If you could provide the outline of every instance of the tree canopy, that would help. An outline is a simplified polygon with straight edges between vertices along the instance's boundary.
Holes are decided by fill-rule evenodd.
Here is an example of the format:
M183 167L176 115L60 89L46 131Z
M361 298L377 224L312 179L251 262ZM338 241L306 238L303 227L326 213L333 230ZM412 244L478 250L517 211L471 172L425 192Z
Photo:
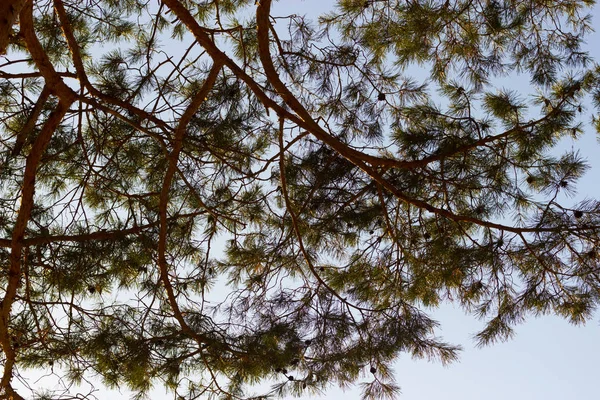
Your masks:
M273 2L269 0L3 0L0 6L0 182L0 344L2 349L1 398L75 398L77 382L100 378L108 387L124 385L143 397L153 385L165 385L180 399L238 399L253 396L255 384L268 381L275 385L261 397L308 393L361 381L364 398L394 398L398 391L391 366L400 353L451 363L460 348L437 339L435 321L424 311L443 302L454 302L486 324L475 338L481 346L512 337L513 327L530 315L557 314L576 324L591 318L600 298L600 203L593 199L575 203L570 197L587 166L577 151L556 145L600 125L586 116L600 107L600 70L582 46L592 23L588 14L594 0L339 0L320 15L309 15L302 2ZM15 380L30 367L56 372L65 389L51 394L17 392ZM506 87L511 79L529 82L529 87Z

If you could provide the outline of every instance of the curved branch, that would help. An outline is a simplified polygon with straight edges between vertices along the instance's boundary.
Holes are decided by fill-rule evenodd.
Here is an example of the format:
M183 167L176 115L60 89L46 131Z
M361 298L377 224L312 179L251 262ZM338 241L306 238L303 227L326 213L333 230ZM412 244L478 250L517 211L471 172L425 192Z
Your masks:
M26 161L21 192L21 202L12 233L8 272L8 280L4 297L0 303L0 343L5 354L4 370L0 382L0 389L10 396L20 398L11 385L16 353L10 338L9 329L11 308L16 296L21 279L21 262L24 236L33 206L37 168L53 134L66 114L75 99L75 94L62 80L50 62L35 34L33 27L33 1L27 1L20 12L20 28L31 55L48 85L53 88L59 99L59 103L44 124L41 131L34 142Z
M9 41L11 30L25 2L25 0L3 0L0 4L0 54L5 54Z
M594 229L598 227L584 228L573 227L569 229L564 227L543 229L538 227L526 228L520 228L496 223L467 216L456 214L451 211L433 206L425 201L413 198L401 191L382 176L377 167L388 167L413 168L442 158L448 155L434 156L423 160L409 161L403 161L374 157L350 148L325 132L312 118L308 112L280 79L272 62L269 45L270 10L271 0L262 0L257 8L258 44L260 59L269 81L287 104L301 118L307 129L316 137L336 150L341 155L356 165L387 190L396 196L400 200L457 222L466 222L489 228L497 229L516 233L537 232L563 230L587 230ZM517 131L515 128L496 136L487 137L480 140L463 148L464 151L504 137Z
M180 309L177 303L173 288L168 275L168 266L166 258L167 230L167 210L169 198L169 193L174 176L177 170L177 164L182 147L187 127L193 116L198 109L206 99L208 94L214 85L218 75L222 68L222 63L215 62L201 89L192 100L182 116L176 129L174 138L173 149L169 155L169 164L164 179L160 196L159 211L160 226L158 248L158 263L160 271L160 276L167 294L168 301L174 313L176 319L184 332L200 343L212 343L211 339L192 330L186 322Z
M139 109L128 102L119 99L105 94L92 85L87 76L80 50L69 21L62 0L54 0L55 9L61 23L61 27L71 53L78 79L82 85L88 90L90 94L110 104L116 105L141 118L151 121L164 130L168 128L164 122L147 111Z
M313 120L310 115L294 97L279 79L270 59L270 54L268 50L268 36L269 26L268 21L270 6L270 1L262 0L257 11L259 53L268 79L285 101L296 114L289 112L266 94L256 81L251 77L230 58L217 47L206 32L197 22L185 6L178 0L163 0L180 21L184 23L199 43L215 61L220 61L232 71L240 80L244 82L263 104L265 107L273 109L280 115L304 129L308 131L320 140L336 150L343 156L349 159L359 159L374 166L407 168L409 162L375 156L364 153L351 148L328 133Z
M23 7L20 14L20 32L24 39L28 50L34 62L38 68L45 81L46 85L51 89L53 94L57 96L63 101L70 104L76 99L76 93L70 87L65 84L61 76L55 69L44 50L35 33L33 22L33 0L28 0Z
M34 202L33 200L35 189L36 174L38 165L53 134L59 125L72 103L66 103L61 100L44 125L39 135L36 139L27 158L21 192L21 203L12 234L10 260L8 275L8 281L4 297L0 303L0 341L6 357L3 376L0 381L0 387L10 392L10 384L16 353L10 340L9 329L11 308L21 281L21 264L22 250L24 246L23 240L26 228L30 217Z

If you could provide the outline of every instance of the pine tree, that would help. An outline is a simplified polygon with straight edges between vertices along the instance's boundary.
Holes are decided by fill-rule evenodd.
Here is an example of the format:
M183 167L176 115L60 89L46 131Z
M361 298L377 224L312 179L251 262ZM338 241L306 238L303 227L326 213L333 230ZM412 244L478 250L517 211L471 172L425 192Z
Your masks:
M423 310L451 300L487 323L476 338L481 346L511 337L515 325L531 315L557 314L576 324L590 319L599 300L600 203L594 199L576 203L568 199L588 166L576 151L559 152L560 139L579 136L587 127L582 110L589 98L595 110L600 106L600 69L581 47L592 22L587 14L594 1L477 0L340 0L324 14L309 19L298 2L272 4L272 0L164 0L154 3L136 0L14 0L2 2L0 84L1 271L0 336L4 369L0 376L2 398L22 399L28 393L16 393L14 381L27 368L52 369L62 377L66 391L38 395L45 399L70 395L70 384L98 376L107 386L127 386L142 396L154 385L165 385L181 398L247 399L256 383L272 380L276 385L268 395L305 394L362 380L364 398L393 398L398 392L391 367L401 352L451 363L460 349L435 338L436 323ZM521 91L501 86L502 78L518 76L531 84Z

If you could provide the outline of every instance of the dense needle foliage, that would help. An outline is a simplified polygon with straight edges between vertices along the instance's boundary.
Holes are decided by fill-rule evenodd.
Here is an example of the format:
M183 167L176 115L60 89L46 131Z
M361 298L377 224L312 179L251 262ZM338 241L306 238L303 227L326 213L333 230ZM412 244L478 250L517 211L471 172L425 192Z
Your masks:
M179 399L246 399L260 382L276 384L261 395L310 394L330 386L361 382L365 398L393 398L398 391L390 366L401 352L447 362L455 360L459 348L435 338L436 323L423 310L451 300L487 323L476 339L483 345L511 337L513 327L529 315L557 314L576 324L590 319L600 296L600 205L595 199L576 204L568 199L587 166L575 150L560 153L555 147L563 137L578 137L586 128L585 103L593 113L600 100L600 70L581 47L592 22L587 15L593 0L341 0L322 3L326 13L308 16L303 1L252 0L3 0L0 10L0 181L0 340L3 368L0 377L1 398L84 396L74 384L99 379L109 386L127 386L143 397L152 386L167 385ZM16 389L17 378L31 368L54 372L65 386L63 391L34 394ZM530 87L506 87L515 78Z

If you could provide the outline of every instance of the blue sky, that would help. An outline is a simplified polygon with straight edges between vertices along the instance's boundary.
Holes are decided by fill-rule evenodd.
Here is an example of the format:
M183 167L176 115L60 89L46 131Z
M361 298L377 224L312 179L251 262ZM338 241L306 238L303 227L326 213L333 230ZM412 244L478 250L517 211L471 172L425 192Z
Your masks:
M596 320L582 327L573 326L561 319L549 316L530 320L516 329L516 337L511 341L480 349L475 347L471 336L480 326L475 319L449 306L444 306L434 314L442 325L441 333L446 340L462 344L464 348L459 361L445 367L438 363L412 359L406 355L397 362L395 372L397 382L402 388L401 400L426 400L430 399L469 400L543 399L547 400L596 398L598 391L598 369L596 360L600 354L600 328ZM357 387L343 392L334 388L319 398L326 399L360 400L360 391Z

